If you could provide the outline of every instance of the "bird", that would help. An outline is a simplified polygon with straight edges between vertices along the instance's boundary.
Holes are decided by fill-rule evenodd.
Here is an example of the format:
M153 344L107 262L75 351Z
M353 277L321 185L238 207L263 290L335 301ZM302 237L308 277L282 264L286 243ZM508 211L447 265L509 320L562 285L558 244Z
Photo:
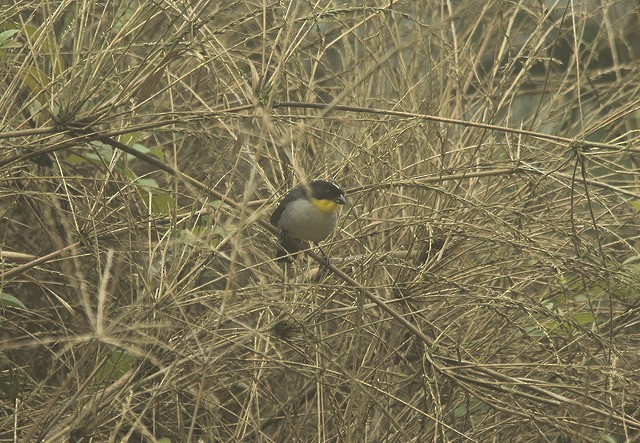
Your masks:
M343 191L336 184L323 180L314 180L305 184L301 184L291 189L279 203L270 218L270 223L279 229L279 244L275 258L280 261L291 262L291 256L306 248L308 241L319 247L319 242L325 239L335 228L340 207L348 204ZM328 261L326 254L320 249L324 258Z

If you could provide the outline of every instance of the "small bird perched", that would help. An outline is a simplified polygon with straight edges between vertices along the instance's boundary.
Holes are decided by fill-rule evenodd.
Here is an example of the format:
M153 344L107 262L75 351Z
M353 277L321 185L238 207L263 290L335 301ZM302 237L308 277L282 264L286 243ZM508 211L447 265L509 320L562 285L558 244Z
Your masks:
M322 180L315 180L308 183L299 185L289 191L274 211L270 219L271 224L280 229L279 241L280 245L276 254L276 259L290 261L287 255L296 253L305 248L304 242L311 242L316 245L327 237L335 229L339 206L348 204L343 191L333 183Z

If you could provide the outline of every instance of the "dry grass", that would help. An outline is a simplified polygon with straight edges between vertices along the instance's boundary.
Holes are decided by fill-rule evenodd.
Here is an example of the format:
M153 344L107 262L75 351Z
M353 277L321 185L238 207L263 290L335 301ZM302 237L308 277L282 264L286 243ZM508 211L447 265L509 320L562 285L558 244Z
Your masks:
M143 1L13 1L0 8L0 178L1 244L0 441L409 442L622 442L640 439L640 323L639 182L640 20L635 2L489 2L370 2L364 7L333 2ZM347 190L350 203L327 247L336 268L316 282L312 258L285 270L272 261L275 239L264 221L285 190L308 177L332 178Z

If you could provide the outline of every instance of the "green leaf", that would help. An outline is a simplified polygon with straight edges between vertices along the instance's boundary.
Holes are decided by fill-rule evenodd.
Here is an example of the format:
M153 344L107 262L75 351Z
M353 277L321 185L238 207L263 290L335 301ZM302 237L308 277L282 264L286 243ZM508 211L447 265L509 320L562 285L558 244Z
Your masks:
M83 157L79 155L71 153L65 157L65 162L70 165L75 166L77 166L82 165L87 163L87 160Z
M127 145L131 145L136 144L137 140L138 140L139 134L138 132L131 132L129 133L122 134L118 137L118 141Z
M477 411L481 405L481 403L474 399L472 399L467 402L462 403L454 409L453 414L455 418L460 418L465 416L472 412Z
M630 265L632 264L640 261L640 256L631 256L622 262L623 265Z
M638 289L640 286L640 257L636 256L631 256L625 260L622 264L624 268L621 274L621 280L614 291L619 297L636 299L640 296L640 292Z
M135 184L145 191L150 192L154 192L160 190L160 188L156 180L151 178L140 178L136 180L135 179Z
M155 149L150 149L143 145L138 143L134 143L131 147L138 152L154 157L160 160L164 160L164 151L161 147L153 148ZM128 153L126 156L126 160L128 163L136 159L136 156ZM126 143L129 144L131 143Z
M141 144L137 143L135 143L130 147L134 150L143 154L149 154L150 150L150 149ZM134 155L127 153L126 158L128 163L136 158Z
M52 33L50 28L46 26L37 26L30 23L25 23L22 28L22 33L26 39L32 42L40 41L40 45L39 49L40 53L49 56L49 60L51 69L54 70L57 76L61 76L65 68L65 63L59 52L59 45L56 38Z
M29 111L29 113L32 117L37 118L37 117L43 110L44 109L39 100L36 99L31 102L28 107Z
M582 325L589 325L594 323L596 319L594 315L588 312L583 312L585 313L579 313L572 316L572 318L577 324Z
M526 326L524 329L529 336L532 337L541 337L545 336L545 334L543 330L538 326Z
M90 162L94 164L109 164L114 154L113 147L99 141L94 141L89 148L84 148L74 153L68 154L65 158L66 163L76 166Z
M142 197L144 203L151 212L155 214L169 214L175 207L175 201L171 195L160 188L155 179L147 178L141 178L134 181L136 185L143 192ZM149 199L151 199L151 208L149 208Z
M640 201L638 200L627 200L627 204L628 204L634 209L638 212L640 212Z
M152 193L151 201L152 205L151 209L153 213L158 214L170 214L175 207L175 201L170 195L163 192L158 193Z
M227 233L225 229L219 226L215 227L215 228L207 224L207 220L203 218L200 223L189 229L183 229L178 233L181 240L190 245L194 245L200 242L204 242L208 241L209 246L216 248L220 242L220 239L225 237Z
M31 67L24 70L23 75L23 80L26 86L36 95L42 94L46 92L45 88L50 85L51 82L48 76L42 71L35 67Z
M229 234L228 233L226 229L225 229L221 226L216 226L213 231L214 234L219 236L222 238Z
M19 33L19 29L12 29L2 32L0 32L0 48L6 48L15 45L16 43L8 40L16 34Z
M5 306L17 308L26 309L26 306L17 298L9 294L3 293L0 292L0 304L1 306Z
M113 148L106 144L99 141L91 142L92 147L90 151L86 151L82 154L85 158L101 163L109 164L113 156Z
M151 149L148 153L150 155L160 160L164 160L165 156L164 150L160 147L156 147L158 148Z
M20 380L18 376L13 374L0 374L0 392L2 392L6 398L13 402L17 399L19 394L22 390L21 384Z
M112 352L107 361L96 375L96 379L100 382L111 382L116 380L123 376L127 372L131 370L136 359L135 355L125 350L117 350Z
M559 323L553 320L546 320L538 322L536 325L531 325L524 328L527 333L530 337L540 337L544 336L559 337L565 337L570 336L574 329L574 328L565 322Z
M455 418L459 418L463 417L467 415L469 411L466 403L463 403L454 409L453 414Z

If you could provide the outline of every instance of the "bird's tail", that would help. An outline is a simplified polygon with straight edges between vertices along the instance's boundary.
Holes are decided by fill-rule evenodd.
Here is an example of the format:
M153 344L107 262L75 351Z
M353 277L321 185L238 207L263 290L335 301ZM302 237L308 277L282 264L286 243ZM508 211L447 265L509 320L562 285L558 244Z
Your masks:
M293 257L301 251L310 248L308 243L285 235L281 235L279 239L279 243L276 251L275 258L277 261L289 263L291 262Z

